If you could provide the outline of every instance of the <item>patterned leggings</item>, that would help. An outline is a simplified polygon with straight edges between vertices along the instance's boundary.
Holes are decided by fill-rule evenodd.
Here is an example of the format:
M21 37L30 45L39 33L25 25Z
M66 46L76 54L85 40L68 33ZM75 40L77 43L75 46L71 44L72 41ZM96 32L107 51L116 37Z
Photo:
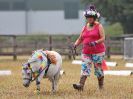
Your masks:
M100 53L98 54L82 54L82 62L81 75L91 76L90 75L92 65L92 62L94 64L95 74L97 77L105 76L104 75L102 68L102 62L104 58L105 53Z

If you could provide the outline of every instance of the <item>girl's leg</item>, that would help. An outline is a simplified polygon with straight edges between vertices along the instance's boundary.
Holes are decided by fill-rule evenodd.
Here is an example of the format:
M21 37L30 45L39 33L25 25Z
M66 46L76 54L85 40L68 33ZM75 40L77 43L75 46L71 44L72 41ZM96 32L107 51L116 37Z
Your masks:
M96 77L97 76L98 81L99 89L102 89L103 88L104 80L104 75L102 67L102 62L104 58L104 54L105 53L101 54L92 55L92 59L94 64L95 72Z
M82 54L82 62L81 75L80 79L79 84L73 84L74 89L81 90L83 90L85 83L85 82L87 78L88 75L89 77L91 70L90 71L91 67L91 63L92 63L90 55L88 55Z

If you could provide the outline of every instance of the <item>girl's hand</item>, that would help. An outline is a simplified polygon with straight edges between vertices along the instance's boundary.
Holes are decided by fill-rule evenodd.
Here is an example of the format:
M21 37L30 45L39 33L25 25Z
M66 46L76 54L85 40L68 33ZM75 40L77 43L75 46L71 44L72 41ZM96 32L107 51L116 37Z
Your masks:
M97 44L97 42L95 40L94 42L90 42L89 45L90 46L96 46Z
M73 44L73 48L76 49L77 47L77 45L75 44Z

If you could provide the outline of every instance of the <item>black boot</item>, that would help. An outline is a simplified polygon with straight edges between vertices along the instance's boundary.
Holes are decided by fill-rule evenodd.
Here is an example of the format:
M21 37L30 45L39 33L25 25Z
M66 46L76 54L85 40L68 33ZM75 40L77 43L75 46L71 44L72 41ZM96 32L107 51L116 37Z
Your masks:
M87 76L83 75L82 75L80 79L80 80L79 84L73 84L74 89L81 91L83 91L84 86Z
M100 91L102 88L103 90L104 80L104 76L100 77L98 77L98 83Z

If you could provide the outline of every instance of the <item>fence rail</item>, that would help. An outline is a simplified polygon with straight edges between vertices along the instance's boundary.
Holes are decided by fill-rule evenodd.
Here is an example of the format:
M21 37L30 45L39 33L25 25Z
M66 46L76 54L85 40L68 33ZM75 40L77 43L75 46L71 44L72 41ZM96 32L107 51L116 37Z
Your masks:
M47 36L43 35L39 37L33 36L35 37L26 35L21 36L9 35L1 35L0 38L0 55L9 56L13 56L13 59L16 60L18 55L30 55L32 52L34 50L43 48L47 50L54 50L59 52L60 54L65 55L67 55L71 60L72 55L71 51L69 47L71 43L75 41L77 37L76 37L73 35L68 35L52 36L53 35ZM107 36L106 39L105 43L106 45L106 54L109 59L110 57L110 56L114 54L117 55L123 55L123 53L124 43L122 38L118 39L110 38L112 37ZM80 54L81 52L81 46L77 49L77 53ZM76 38L73 38L74 37Z

